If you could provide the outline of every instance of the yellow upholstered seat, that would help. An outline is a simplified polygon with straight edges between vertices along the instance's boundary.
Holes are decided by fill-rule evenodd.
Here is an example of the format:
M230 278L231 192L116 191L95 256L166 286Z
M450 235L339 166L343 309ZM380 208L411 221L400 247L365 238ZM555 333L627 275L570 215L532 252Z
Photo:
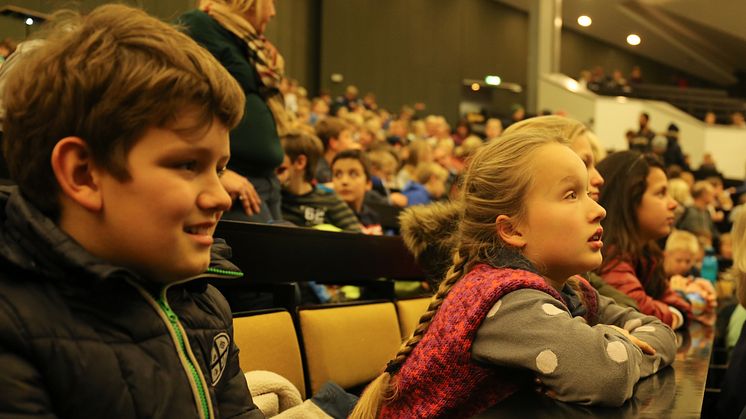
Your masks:
M425 297L423 298L419 298L399 300L396 303L396 307L398 314L399 325L402 339L406 339L410 337L418 324L421 316L425 312L431 301L431 297Z
M293 320L287 310L274 312L235 317L233 321L235 341L239 348L239 360L241 368L245 372L259 370L271 371L280 375L296 386L302 396L305 395L305 389L303 368L300 350Z
M308 308L299 310L300 326L307 363L307 369L312 395L326 382L330 380L345 388L350 388L365 384L380 374L389 360L394 356L401 343L396 312L392 302L350 305L328 306L321 308Z

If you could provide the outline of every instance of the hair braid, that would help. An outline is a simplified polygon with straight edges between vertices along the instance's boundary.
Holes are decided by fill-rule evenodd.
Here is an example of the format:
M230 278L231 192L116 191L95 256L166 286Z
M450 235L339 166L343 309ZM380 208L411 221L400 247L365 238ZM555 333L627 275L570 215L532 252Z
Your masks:
M404 343L394 358L387 366L387 371L392 372L397 371L422 338L428 329L432 320L448 294L452 288L464 274L464 268L469 258L463 257L456 250L453 257L453 264L440 285L437 292L433 297L426 311L420 318L419 323L415 329L412 336Z
M397 396L398 389L396 380L391 380L392 375L400 368L427 331L435 314L454 285L464 276L465 268L470 258L461 256L459 251L454 251L453 263L445 278L441 283L427 310L421 317L418 325L415 329L412 336L404 343L395 356L387 365L386 369L382 374L369 384L349 417L353 419L366 419L378 417L382 403L392 400Z

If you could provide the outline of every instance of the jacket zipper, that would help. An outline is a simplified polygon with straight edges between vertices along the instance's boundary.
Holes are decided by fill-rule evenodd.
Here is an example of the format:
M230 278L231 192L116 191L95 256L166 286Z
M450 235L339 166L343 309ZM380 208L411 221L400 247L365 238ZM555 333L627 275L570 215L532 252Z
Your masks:
M185 336L177 315L173 311L168 304L166 295L168 288L172 285L188 282L191 278L186 280L170 284L164 287L156 299L146 290L133 281L128 281L131 285L135 287L145 299L159 314L168 329L171 336L174 341L182 366L190 379L190 384L197 403L197 409L201 419L212 419L212 407L208 397L209 391L206 387L204 378L197 367L189 344Z
M204 381L203 381L186 349L188 343L183 335L180 323L177 315L173 312L168 304L166 296L167 287L163 289L157 301L158 305L166 315L177 338L180 351L186 361L187 367L196 385L199 395L202 412L202 417L207 418L211 418L210 411L207 398L207 394Z

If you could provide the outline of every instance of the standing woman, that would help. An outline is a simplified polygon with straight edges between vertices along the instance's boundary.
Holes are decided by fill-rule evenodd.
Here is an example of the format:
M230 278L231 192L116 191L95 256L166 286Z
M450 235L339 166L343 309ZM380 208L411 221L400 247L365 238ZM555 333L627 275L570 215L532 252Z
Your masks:
M197 10L188 11L178 19L189 35L212 53L238 82L247 97L243 119L230 135L231 159L228 170L222 177L223 184L234 199L233 209L224 218L266 222L281 220L280 201L280 185L274 171L282 163L284 155L278 138L288 132L290 124L279 89L280 83L284 76L284 60L274 47L263 35L266 26L275 14L274 0L201 0Z

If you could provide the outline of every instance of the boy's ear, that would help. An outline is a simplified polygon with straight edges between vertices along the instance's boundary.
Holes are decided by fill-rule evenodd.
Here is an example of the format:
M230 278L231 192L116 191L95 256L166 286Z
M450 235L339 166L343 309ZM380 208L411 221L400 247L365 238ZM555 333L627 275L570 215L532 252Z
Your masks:
M292 162L292 165L298 170L304 170L307 164L308 160L307 161L307 156L303 154L301 154L297 156L296 160Z
M509 216L505 215L499 215L496 219L496 229L497 233L503 242L513 247L522 248L526 246L526 239Z
M57 142L52 152L51 159L51 164L54 174L62 192L65 196L90 211L99 212L102 207L102 199L99 186L99 173L93 165L91 154L86 142L78 137L66 137Z
M371 180L367 180L366 182L366 186L365 190L367 191L372 190L372 182Z
M333 138L330 138L328 142L328 149L337 151L336 150L338 149L338 142L339 144L338 138Z

